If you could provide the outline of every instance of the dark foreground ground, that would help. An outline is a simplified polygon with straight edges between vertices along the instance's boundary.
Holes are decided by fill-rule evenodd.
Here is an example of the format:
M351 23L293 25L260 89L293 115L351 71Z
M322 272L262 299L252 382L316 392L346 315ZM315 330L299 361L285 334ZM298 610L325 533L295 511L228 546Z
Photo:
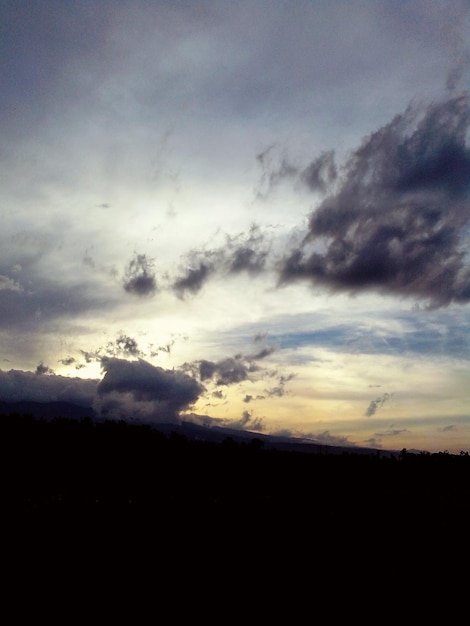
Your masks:
M235 443L230 437L220 443L191 440L176 434L164 434L154 429L117 422L94 423L90 420L39 420L26 416L9 416L1 420L3 458L7 460L4 476L6 513L24 520L66 516L94 520L151 520L157 529L172 531L177 524L182 532L191 534L197 527L219 523L235 524L237 519L253 519L275 520L282 516L287 526L293 520L304 526L326 523L344 523L359 518L380 520L384 523L408 519L437 520L443 524L457 524L466 514L470 492L470 458L468 454L411 454L404 451L397 457L357 454L353 451L337 455L267 450L256 437L246 443Z
M238 444L229 438L219 443L190 440L182 436L119 422L94 423L90 420L40 420L14 414L1 419L3 517L2 554L10 556L8 575L20 588L26 579L70 587L72 573L85 572L78 587L114 583L120 588L137 581L145 587L150 579L154 590L198 587L199 593L208 594L216 587L234 598L269 582L271 602L279 599L272 589L294 582L300 593L316 594L342 584L344 590L363 581L381 588L380 593L402 593L406 579L408 587L424 576L444 581L462 570L460 581L468 580L470 477L469 454L411 454L404 451L397 457L348 453L330 455L265 449L258 439Z

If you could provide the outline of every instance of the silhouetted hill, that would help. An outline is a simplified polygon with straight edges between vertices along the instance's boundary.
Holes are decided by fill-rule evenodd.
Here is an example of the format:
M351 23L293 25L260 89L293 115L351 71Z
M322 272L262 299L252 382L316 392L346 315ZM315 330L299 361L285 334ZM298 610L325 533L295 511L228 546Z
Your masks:
M81 419L87 417L95 419L96 417L94 410L90 407L62 401L49 402L25 401L8 402L4 401L0 401L0 415L10 415L14 414L21 415L30 415L36 418L40 418L48 420L58 418Z
M348 452L353 452L357 454L378 454L388 456L396 456L400 452L391 450L383 450L353 446L334 446L307 440L303 438L270 435L256 432L217 426L204 426L184 421L180 424L164 423L153 424L153 427L165 433L177 433L192 439L220 443L228 437L239 443L246 443L255 439L259 441L265 449L276 449L282 451L294 451L308 453L335 454L342 454Z
M239 443L248 442L255 438L261 442L265 448L275 448L279 450L312 453L319 453L340 454L353 451L358 454L398 455L398 451L388 450L382 450L353 446L334 446L294 437L283 437L213 425L207 426L185 421L178 424L132 420L130 423L134 425L150 426L166 434L176 433L191 439L219 443L229 437ZM58 401L54 402L44 402L26 401L10 402L0 401L0 415L30 415L35 418L49 420L57 418L62 418L78 420L88 417L95 421L104 421L103 418L99 418L91 406L83 406L71 403Z

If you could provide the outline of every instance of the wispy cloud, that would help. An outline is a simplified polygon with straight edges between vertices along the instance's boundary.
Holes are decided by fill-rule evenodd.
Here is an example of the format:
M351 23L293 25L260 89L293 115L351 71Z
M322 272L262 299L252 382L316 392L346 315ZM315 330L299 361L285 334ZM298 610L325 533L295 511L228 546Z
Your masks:
M383 407L386 401L390 400L394 394L392 393L384 393L379 397L371 401L365 413L365 415L369 417L376 414L377 410Z

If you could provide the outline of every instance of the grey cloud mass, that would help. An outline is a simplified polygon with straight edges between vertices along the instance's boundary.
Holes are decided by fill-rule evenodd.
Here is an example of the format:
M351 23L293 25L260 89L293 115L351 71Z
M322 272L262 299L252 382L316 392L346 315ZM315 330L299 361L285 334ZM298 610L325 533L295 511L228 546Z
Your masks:
M470 300L470 271L468 263L468 229L470 218L470 151L466 143L470 119L468 94L463 94L447 101L421 108L412 105L388 124L367 137L346 163L337 192L327 197L310 216L309 229L301 246L286 257L281 268L281 284L300 279L306 279L332 289L355 292L367 289L428 300L432 306L444 306L453 302L464 303Z
M16 370L0 371L0 400L11 402L25 401L42 402L68 402L84 406L92 406L99 380L76 378L49 374L44 371L43 365L37 373Z
M302 279L335 291L357 292L369 290L427 301L430 307L448 306L451 302L464 303L470 299L470 274L468 256L470 213L470 152L467 142L470 114L468 93L444 101L422 106L411 104L403 114L398 115L389 123L366 137L341 168L336 165L333 151L323 153L306 167L294 166L284 159L279 167L266 174L270 189L283 179L292 179L302 182L313 192L333 191L311 213L307 231L299 247L289 250L278 265L280 285ZM228 236L224 247L192 252L187 256L187 271L173 282L173 290L182 298L188 293L197 294L211 277L244 272L253 275L272 269L271 242L258 224L252 226L248 235ZM143 259L134 282L127 288L144 292L147 288L148 274ZM264 153L257 158L264 162L267 157Z
M102 358L102 364L105 374L98 387L98 394L106 394L114 391L132 394L137 400L162 401L168 402L173 407L183 407L195 401L202 390L201 385L184 373L164 370L163 368L154 366L144 360L132 361L115 358Z
M189 408L204 390L201 384L183 372L168 370L153 365L141 359L134 361L129 361L122 358L102 358L101 364L105 373L97 388L97 393L99 397L98 405L101 412L116 414L120 411L125 415L150 418L159 421L178 422L180 412Z
M157 284L154 269L154 265L153 260L148 258L145 254L137 254L129 263L126 269L123 283L125 291L138 296L152 296L157 290Z
M177 278L173 284L173 288L179 298L184 298L187 293L195 294L201 290L205 282L214 271L214 267L211 265L200 260L197 267L189 267L184 275Z
M142 359L134 361L112 357L101 357L101 365L105 373L102 379L87 379L67 377L54 374L51 368L41 363L37 367L35 373L16 370L0 371L0 399L7 402L30 401L45 403L54 402L66 402L92 408L97 415L103 417L150 418L156 421L178 422L180 412L189 408L204 390L201 384L183 372L168 370L154 366Z

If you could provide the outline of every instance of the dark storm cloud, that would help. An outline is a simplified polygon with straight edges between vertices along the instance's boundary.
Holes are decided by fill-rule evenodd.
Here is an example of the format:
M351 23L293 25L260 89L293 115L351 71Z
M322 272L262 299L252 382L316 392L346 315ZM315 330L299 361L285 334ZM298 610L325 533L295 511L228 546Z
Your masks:
M425 299L434 307L445 306L453 302L464 303L470 301L470 270L465 257L470 217L470 151L466 143L470 119L469 96L464 94L447 101L421 108L410 105L406 111L366 138L346 163L337 193L326 198L310 216L309 230L300 247L292 251L281 263L280 283L284 284L300 278L337 290L356 292L367 289Z
M138 402L151 403L160 417L175 419L182 410L186 409L197 400L203 389L202 385L193 378L182 372L156 367L141 359L137 361L131 361L115 358L102 358L102 366L105 374L98 386L97 391L101 397L111 394L123 394L131 396L133 401Z
M136 295L140 297L153 295L157 290L157 284L155 276L153 260L149 259L145 254L137 254L129 263L125 271L123 283L124 289L129 293Z

